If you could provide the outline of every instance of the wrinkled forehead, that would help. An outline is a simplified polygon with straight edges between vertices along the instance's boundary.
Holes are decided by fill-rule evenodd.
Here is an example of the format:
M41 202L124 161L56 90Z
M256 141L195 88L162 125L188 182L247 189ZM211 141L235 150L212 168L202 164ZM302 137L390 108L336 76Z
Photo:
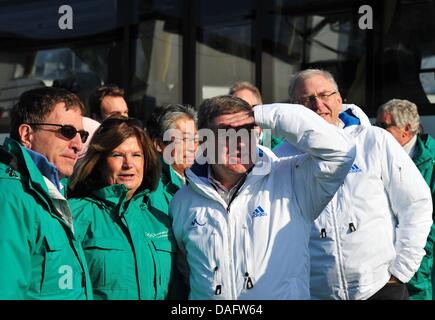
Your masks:
M297 83L295 89L295 95L299 96L302 95L308 95L321 93L326 92L330 92L337 91L337 89L332 81L322 75L314 75L310 77L305 79L300 79Z

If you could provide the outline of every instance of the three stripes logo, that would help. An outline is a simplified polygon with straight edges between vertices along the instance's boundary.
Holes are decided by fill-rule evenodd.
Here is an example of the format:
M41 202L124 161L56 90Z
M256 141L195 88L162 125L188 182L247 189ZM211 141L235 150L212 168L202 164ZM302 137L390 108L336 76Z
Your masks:
M355 163L351 166L351 170L350 168L349 173L355 173L362 172L362 171Z
M258 206L251 214L252 218L266 216L267 214L261 206Z

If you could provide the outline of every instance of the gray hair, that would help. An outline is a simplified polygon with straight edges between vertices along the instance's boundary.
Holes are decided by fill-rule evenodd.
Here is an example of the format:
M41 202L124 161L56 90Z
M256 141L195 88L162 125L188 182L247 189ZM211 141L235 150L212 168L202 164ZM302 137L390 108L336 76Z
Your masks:
M416 104L413 103L407 100L392 99L387 102L379 107L377 113L378 116L383 113L389 113L392 117L393 125L402 128L409 124L410 126L410 130L414 135L420 132L420 118Z
M229 95L235 95L238 91L245 90L245 89L251 91L257 99L260 105L261 103L262 105L262 97L259 89L251 83L247 81L240 81L235 83L230 87L229 91Z
M170 129L173 129L174 123L179 119L183 118L187 118L193 120L196 128L197 124L197 114L195 110L192 106L188 105L174 104L169 104L161 106L155 109L147 122L147 130L150 136L153 140L157 139L162 140L165 132Z
M335 89L338 93L338 86L334 78L331 73L325 70L317 69L306 69L296 73L292 76L290 80L288 93L289 93L290 102L295 103L296 103L294 95L295 90L298 84L302 81L310 78L314 76L323 76L323 77L331 82L335 88Z

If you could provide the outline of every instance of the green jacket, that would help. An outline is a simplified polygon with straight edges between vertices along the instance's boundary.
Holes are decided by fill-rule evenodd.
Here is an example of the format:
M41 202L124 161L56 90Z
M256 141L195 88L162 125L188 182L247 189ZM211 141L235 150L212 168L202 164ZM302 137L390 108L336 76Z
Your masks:
M435 231L435 227L433 223L430 231L425 248L426 254L423 258L420 267L412 279L408 283L408 288L411 300L430 300L434 299L434 295L433 288L435 288L434 281L435 279L433 266ZM429 135L419 135L417 138L415 153L413 157L413 160L430 188L432 193L432 200L434 200L435 194L435 172L434 168L435 164L435 140Z
M269 148L272 150L273 150L282 143L283 143L284 140L275 136L271 134L270 130L264 130L262 135L262 139L260 140L260 144Z
M159 209L159 203L154 206L153 200L162 203L166 201L162 196L161 184L152 194L152 201L148 190L137 193L127 202L127 188L123 185L111 185L95 191L89 197L69 199L78 236L81 240L89 267L93 290L95 299L152 300L158 300L172 298L181 298L178 285L180 278L175 268L176 244L171 227L171 221L167 213Z
M58 214L48 193L48 189L41 173L26 150L22 146L12 139L7 139L0 153L0 299L91 299L92 295L88 272L83 252L70 227Z
M169 204L175 194L183 185L183 183L173 170L171 166L165 163L161 157L161 165L162 169L161 176L159 182L158 188L159 192L154 192L149 195L151 201L154 207L167 214L168 214L169 210Z
M165 164L162 159L162 169L161 180L165 193L169 195L169 202L178 190L183 187L183 183L181 179L177 175L171 165Z

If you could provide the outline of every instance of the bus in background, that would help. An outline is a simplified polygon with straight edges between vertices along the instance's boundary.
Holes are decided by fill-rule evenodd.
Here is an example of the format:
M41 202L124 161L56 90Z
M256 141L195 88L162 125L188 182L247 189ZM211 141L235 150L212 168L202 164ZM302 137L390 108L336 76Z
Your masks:
M327 69L336 77L344 102L357 104L373 119L379 105L393 98L407 99L417 104L425 131L435 136L435 0L260 0L218 1L196 0L76 0L70 4L73 22L72 29L60 29L59 20L64 16L59 11L62 0L19 1L0 1L0 140L9 130L9 110L23 91L36 87L56 84L70 88L79 94L86 105L89 93L98 85L112 83L124 88L131 115L145 120L156 105L167 103L187 103L197 106L206 98L225 93L234 82L242 80L250 81L260 88L265 103L282 102L288 100L288 84L291 74L299 70L311 67ZM372 19L372 29L361 27L361 19ZM372 10L368 17L359 11L362 6L367 6Z

